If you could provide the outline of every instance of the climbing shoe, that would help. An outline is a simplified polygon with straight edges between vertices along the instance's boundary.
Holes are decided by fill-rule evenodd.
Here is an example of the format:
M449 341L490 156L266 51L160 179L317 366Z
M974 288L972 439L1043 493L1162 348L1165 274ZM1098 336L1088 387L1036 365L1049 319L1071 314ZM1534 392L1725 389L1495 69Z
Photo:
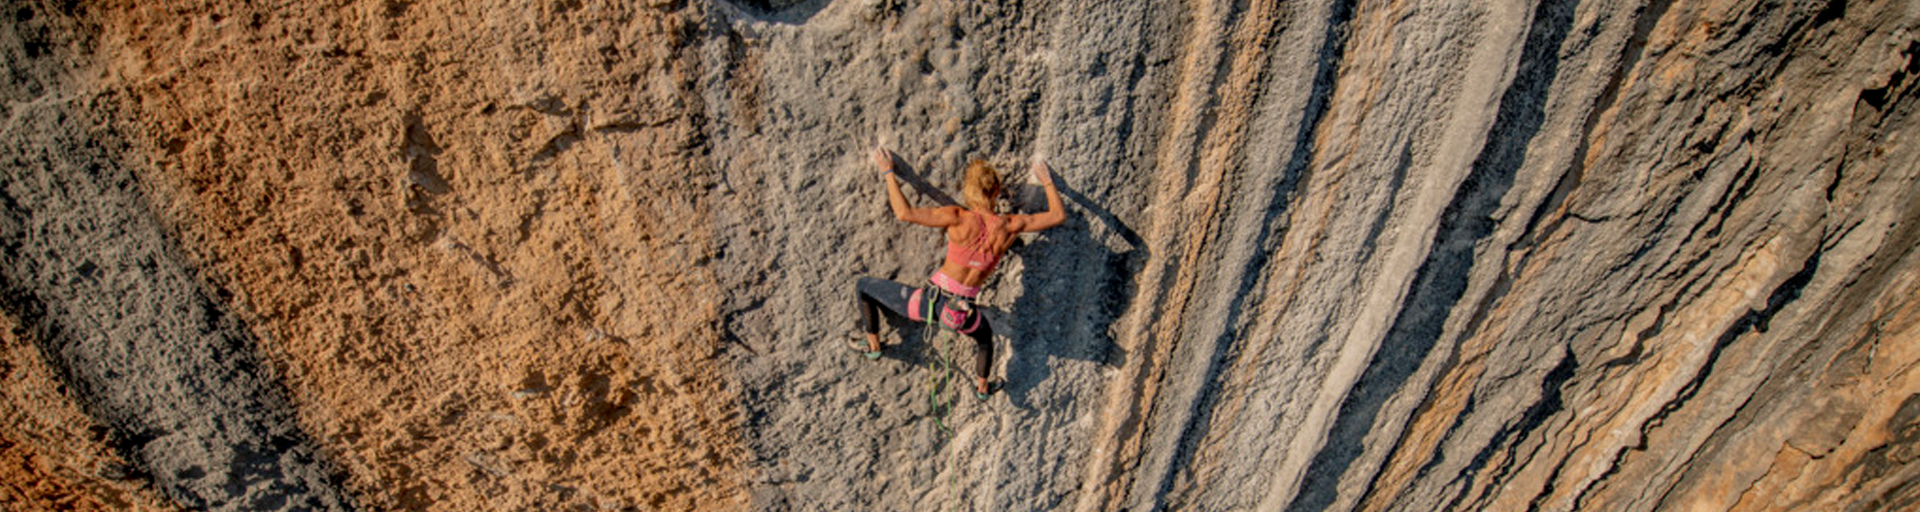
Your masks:
M976 399L983 402L988 400L994 392L998 390L999 386L997 384L990 382L988 386L988 390L984 392L979 391L977 387L974 390L974 395Z
M848 347L854 351L860 353L866 358L870 360L878 360L882 355L882 351L870 351L868 345L864 339L856 339L848 344Z

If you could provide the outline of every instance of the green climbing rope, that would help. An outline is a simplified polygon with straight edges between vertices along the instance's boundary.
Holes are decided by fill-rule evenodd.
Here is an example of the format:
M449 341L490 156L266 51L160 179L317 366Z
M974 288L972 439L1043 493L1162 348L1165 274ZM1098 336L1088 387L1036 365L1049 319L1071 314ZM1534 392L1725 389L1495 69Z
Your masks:
M946 330L937 325L932 311L934 301L928 301L928 310L924 339L928 341L929 360L932 371L928 374L929 380L929 404L937 430L943 434L951 435L953 431L946 421L956 401L951 390L954 368L948 353L952 342ZM947 400L941 400L943 394L948 395Z
M953 497L956 491L955 474L957 470L957 450L952 450L951 441L955 430L946 421L957 401L957 394L951 386L956 368L951 356L953 342L951 332L936 322L935 305L939 300L926 300L927 310L923 316L926 320L923 338L928 341L927 346L933 371L928 373L930 390L929 399L930 413L933 417L937 437L948 442L949 460L947 478L949 498ZM942 394L947 395L947 400L941 401Z

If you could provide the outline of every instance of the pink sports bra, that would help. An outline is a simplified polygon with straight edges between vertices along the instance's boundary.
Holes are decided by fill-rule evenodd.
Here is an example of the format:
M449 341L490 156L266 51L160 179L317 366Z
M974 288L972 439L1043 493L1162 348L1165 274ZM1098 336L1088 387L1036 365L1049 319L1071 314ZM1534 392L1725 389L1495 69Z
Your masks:
M973 217L980 223L975 236L970 243L964 244L949 241L946 256L947 263L959 263L969 268L989 273L997 266L1003 255L993 253L988 245L990 241L989 234L990 229L998 229L1005 222L996 215L973 210Z

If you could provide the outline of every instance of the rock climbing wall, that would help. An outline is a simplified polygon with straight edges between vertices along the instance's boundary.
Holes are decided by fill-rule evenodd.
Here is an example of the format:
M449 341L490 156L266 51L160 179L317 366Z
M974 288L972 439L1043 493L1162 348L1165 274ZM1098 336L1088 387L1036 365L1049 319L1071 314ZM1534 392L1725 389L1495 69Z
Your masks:
M18 2L5 13L5 182L0 191L8 382L6 418L33 397L63 397L62 412L0 427L0 457L29 462L0 497L16 508L167 506L220 509L523 510L1905 510L1920 505L1920 147L1912 114L1920 70L1920 9L1907 2L1718 0L1024 2L849 0L591 2L387 0L277 6L188 2ZM917 205L952 203L965 162L982 158L1008 173L1010 211L1037 212L1046 204L1027 164L1038 155L1050 164L1069 213L1065 225L1021 238L982 301L999 340L992 398L940 394L945 359L972 360L971 343L892 318L881 360L856 354L852 282L863 275L919 284L939 261L940 233L893 220L868 149L891 147Z
M81 105L117 121L71 128L79 136L41 135L38 125L16 124L7 133L61 166L9 166L10 210L8 271L43 276L17 281L10 309L52 309L71 295L97 308L160 308L180 301L245 327L231 332L135 310L118 317L126 332L101 339L79 330L102 316L26 317L28 324L103 345L79 350L44 342L53 359L89 368L108 352L131 387L145 364L172 369L174 355L147 355L140 347L151 342L190 355L216 346L233 353L219 364L270 378L289 406L243 405L244 420L295 426L323 455L325 484L297 480L287 485L342 498L331 502L284 501L286 509L497 510L742 507L736 406L715 358L719 292L699 261L711 258L699 178L706 168L688 148L696 136L684 108L692 72L677 66L691 26L682 18L642 6L550 6L527 11L508 4L215 5L144 3L22 6L18 17L83 19L91 61L77 66L84 83L14 104L22 119L60 118ZM212 456L133 436L157 486L186 507L257 511L284 507L271 501L229 499L273 474ZM208 291L176 290L177 297L147 294L138 275L89 282L85 255L94 252L127 261L128 272L173 280L173 268L194 268ZM162 377L157 385L189 403L151 405L144 416L207 414L243 390L181 388ZM221 421L207 431L156 429L218 450L229 443ZM101 156L53 145L90 139L126 154ZM106 389L75 394L85 403L117 400L109 376ZM98 228L88 215L137 225L133 233ZM231 482L243 472L250 480L205 489L175 482Z

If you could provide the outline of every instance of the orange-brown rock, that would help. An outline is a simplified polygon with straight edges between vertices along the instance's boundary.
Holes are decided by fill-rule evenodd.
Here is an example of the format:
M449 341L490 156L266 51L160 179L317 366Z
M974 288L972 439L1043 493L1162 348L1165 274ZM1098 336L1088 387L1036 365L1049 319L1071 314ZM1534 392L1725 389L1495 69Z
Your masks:
M0 316L0 388L7 391L0 399L0 505L9 510L62 510L95 511L118 510L164 511L177 508L141 484L144 480L106 445L106 430L99 427L66 397L51 366L47 365L37 348L19 335L14 318Z
M126 116L156 159L141 176L191 258L235 298L314 436L331 449L363 506L396 510L547 510L576 507L689 509L740 505L741 459L734 398L716 361L718 315L701 166L687 90L699 71L687 54L688 13L645 6L439 2L303 6L295 8L143 2L101 9L107 66L129 96Z

